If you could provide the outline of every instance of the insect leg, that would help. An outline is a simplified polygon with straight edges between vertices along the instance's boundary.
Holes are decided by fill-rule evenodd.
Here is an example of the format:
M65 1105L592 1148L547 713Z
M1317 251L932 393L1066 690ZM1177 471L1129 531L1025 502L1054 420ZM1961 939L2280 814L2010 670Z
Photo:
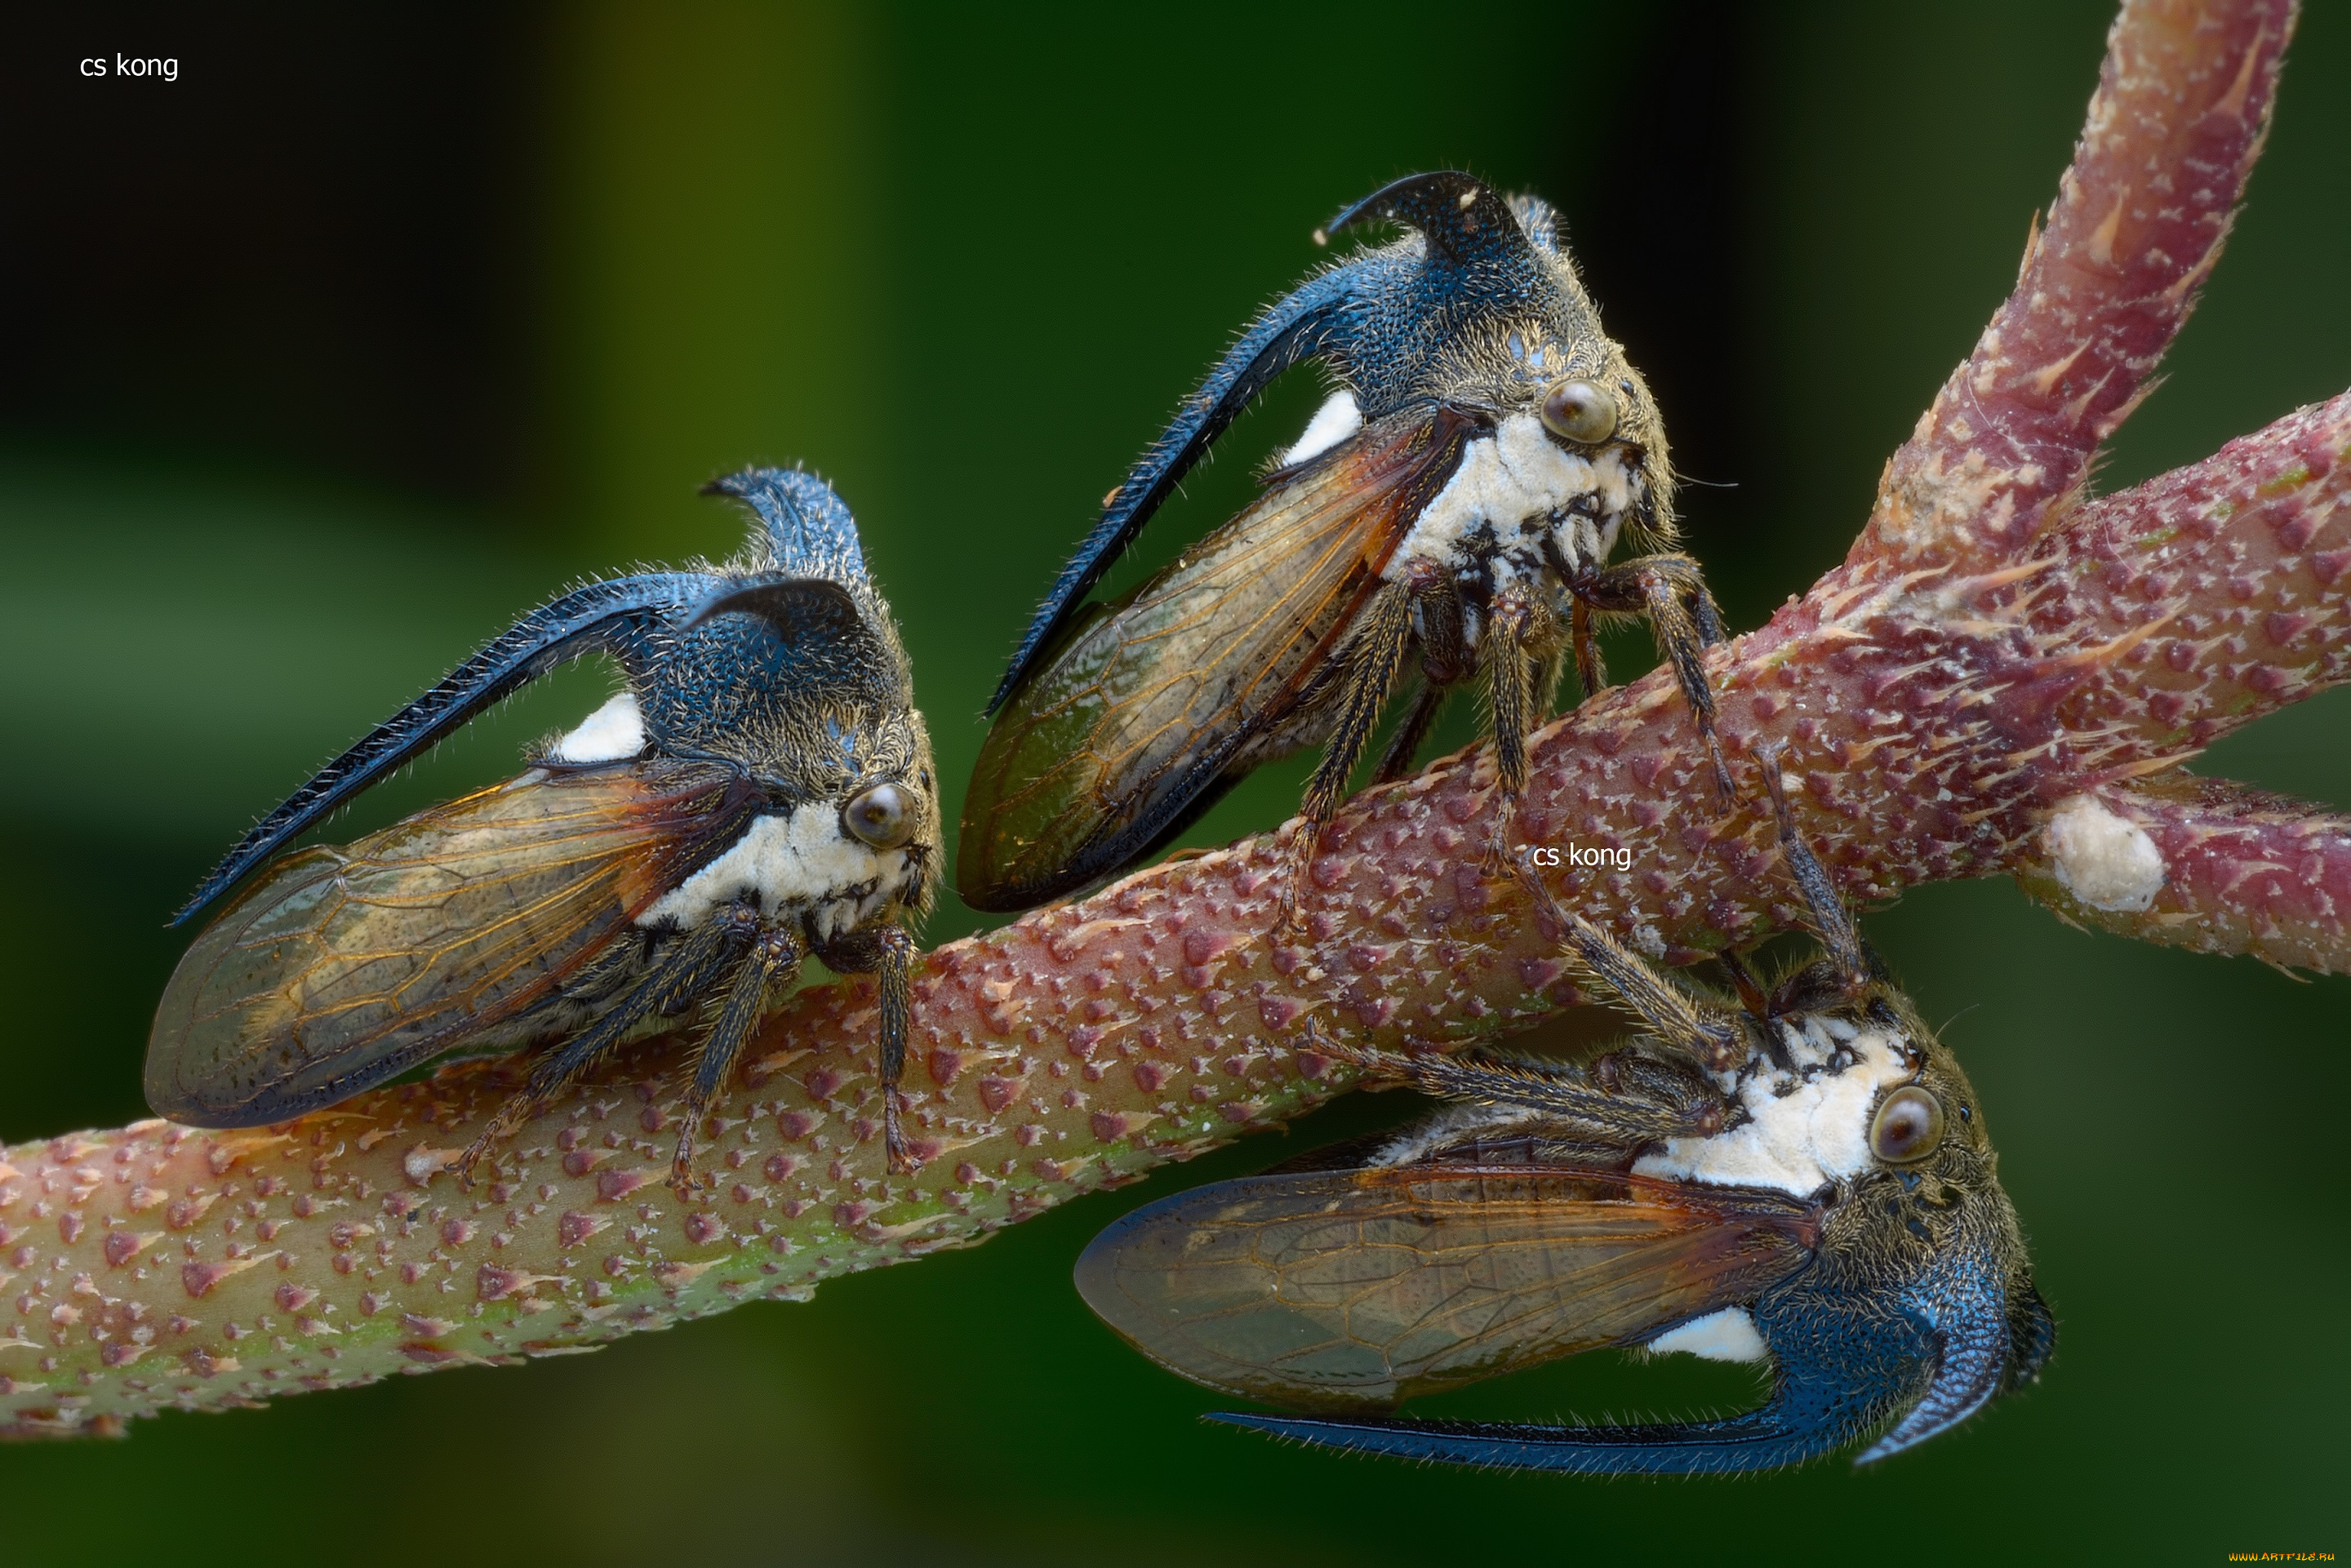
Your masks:
M1742 956L1733 950L1727 948L1716 955L1716 959L1732 983L1740 998L1743 1009L1752 1017L1760 1020L1767 1019L1771 1015L1769 998L1759 978Z
M1701 1005L1605 933L1577 914L1564 910L1543 884L1530 876L1524 879L1542 910L1563 931L1563 945L1667 1043L1687 1053L1709 1071L1725 1070L1746 1059L1747 1044L1738 1018Z
M1531 727L1531 671L1526 642L1534 609L1525 590L1512 585L1497 591L1491 601L1487 660L1494 742L1500 799L1489 841L1489 871L1499 875L1510 865L1510 843L1517 829L1519 802L1528 780L1527 737Z
M1301 809L1302 822L1290 847L1278 931L1298 925L1297 900L1322 831L1345 796L1347 782L1367 747L1399 671L1411 631L1406 591L1394 584L1380 589L1364 612L1362 627L1341 656L1344 665L1338 681L1339 714L1321 760L1308 786Z
M1719 805L1728 811L1736 793L1715 734L1715 704L1701 656L1705 648L1722 639L1720 618L1694 560L1683 556L1656 555L1572 577L1567 585L1577 600L1598 611L1639 610L1646 612L1661 653L1673 667L1708 753Z
M1389 783L1410 774L1427 733L1441 712L1451 686L1463 681L1475 670L1475 655L1468 642L1461 597L1455 584L1431 562L1415 561L1404 577L1412 630L1419 643L1423 684L1399 728L1393 737L1374 772L1374 783Z
M1411 774L1420 749L1440 713L1450 692L1446 687L1424 682L1384 753L1374 775L1374 783L1386 784Z
M1762 775L1773 808L1781 847L1791 874L1806 898L1821 943L1848 990L1859 990L1869 983L1874 970L1859 932L1823 864L1796 829L1784 791L1779 763L1782 747L1775 744L1761 753Z
M789 927L767 926L751 938L730 983L724 1007L700 1047L694 1081L689 1090L674 1160L671 1185L683 1197L691 1196L692 1181L689 1169L695 1134L759 1018L764 998L777 979L798 970L807 948Z
M470 1181L472 1169L496 1142L511 1134L560 1092L587 1072L632 1030L659 1009L705 993L738 955L740 937L728 920L715 917L682 934L633 988L568 1040L540 1058L523 1088L507 1099L460 1159L456 1167L461 1179Z
M879 934L881 962L878 968L881 1037L879 1052L883 1101L885 1149L892 1170L906 1174L916 1168L903 1136L898 1086L903 1073L910 1023L912 961L915 956L915 943L904 929L893 925L883 926Z
M1604 663L1596 642L1594 612L1582 597L1573 600L1571 614L1571 636L1581 693L1587 699L1606 688L1608 682Z
M1724 1102L1712 1086L1694 1078L1634 1071L1603 1074L1597 1085L1582 1071L1549 1071L1541 1064L1401 1055L1332 1042L1309 1026L1309 1049L1332 1059L1410 1085L1432 1096L1482 1101L1528 1110L1594 1127L1616 1141L1640 1142L1654 1138L1713 1134L1722 1130L1728 1117Z
M883 1098L885 1150L892 1173L905 1174L917 1168L904 1141L900 1120L898 1087L903 1073L911 1015L911 971L918 950L912 936L893 923L847 933L819 950L826 965L841 973L872 973L877 977L879 1010L878 1065Z
M1530 652L1527 658L1527 678L1529 685L1529 733L1542 727L1553 716L1552 700L1558 689L1565 649L1556 642L1546 639L1550 645L1543 651ZM1556 631L1555 622L1551 630Z

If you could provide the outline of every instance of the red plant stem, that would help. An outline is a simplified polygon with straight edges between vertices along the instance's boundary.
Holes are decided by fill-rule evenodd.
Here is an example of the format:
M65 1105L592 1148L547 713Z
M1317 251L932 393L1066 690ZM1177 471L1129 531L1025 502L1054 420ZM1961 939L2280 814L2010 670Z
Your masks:
M2019 883L2075 920L2155 943L2217 954L2250 953L2275 966L2328 970L2346 967L2346 916L2351 916L2351 816L2224 782L2175 774L2137 788L2109 787L2094 794L2101 805L2146 831L2167 870L2167 882L2144 911L2102 909L2085 903L2062 883L2045 859L2018 867Z
M2036 579L2028 621L2035 634L2095 645L2158 624L2159 632L2095 674L2063 704L2061 718L2077 735L2105 734L2121 768L2203 747L2223 734L2351 674L2351 628L2341 610L2342 578L2351 567L2351 526L2343 510L2351 494L2351 467L2339 459L2351 437L2351 393L2297 412L2206 459L2086 507L2033 554L2057 567Z
M2045 227L2030 242L2015 289L1887 466L1870 520L1851 556L1853 565L1884 574L1938 564L1972 569L2010 559L2034 538L2085 478L2092 455L2134 408L2215 261L2268 126L2283 52L2296 18L2293 0L2129 0L2116 22L2086 124Z

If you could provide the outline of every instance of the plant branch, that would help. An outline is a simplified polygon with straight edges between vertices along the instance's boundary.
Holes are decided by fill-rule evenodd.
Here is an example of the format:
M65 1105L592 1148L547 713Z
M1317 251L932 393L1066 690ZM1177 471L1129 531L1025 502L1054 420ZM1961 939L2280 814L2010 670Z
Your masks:
M683 1203L664 1186L681 1097L673 1040L646 1040L524 1126L470 1190L448 1168L521 1076L514 1061L469 1062L262 1133L207 1134L151 1122L0 1152L0 1432L111 1432L162 1408L213 1409L390 1375L571 1351L759 1298L802 1299L822 1280L968 1243L1049 1207L1305 1111L1352 1084L1353 1071L1301 1048L1306 1020L1357 1047L1450 1050L1526 1028L1583 998L1520 886L1480 871L1496 779L1482 749L1351 801L1323 837L1300 891L1305 938L1272 941L1285 846L1276 835L1145 871L1094 896L931 953L916 982L906 1113L920 1171L893 1177L881 1154L873 985L858 979L805 990L767 1020L698 1144L699 1196ZM2259 141L2290 10L2244 0L2190 27L2183 8L2131 5L2116 26L2091 128L2022 287L1897 461L1855 554L1761 629L1708 654L1724 744L1749 797L1731 816L1708 816L1704 756L1668 672L1597 696L1535 737L1522 819L1531 842L1607 853L1548 874L1555 894L1654 956L1681 963L1802 922L1754 778L1758 749L1778 744L1799 817L1849 897L1876 901L1933 880L2010 873L2068 913L2139 936L2329 969L2351 961L2335 912L2351 894L2351 848L2339 818L2164 774L2225 729L2345 678L2343 473L2351 398L2297 413L2188 469L2070 512L2060 506L2186 310ZM2189 192L2143 211L2116 192Z
M1869 523L1854 549L1855 565L1898 572L1938 563L1976 568L2011 558L2082 486L2095 451L2144 397L2155 365L2187 317L2219 254L2269 123L2278 70L2296 12L2291 0L2243 0L2216 6L2195 0L2131 0L2117 17L2084 131L2044 230L2036 222L2014 290L1887 466Z

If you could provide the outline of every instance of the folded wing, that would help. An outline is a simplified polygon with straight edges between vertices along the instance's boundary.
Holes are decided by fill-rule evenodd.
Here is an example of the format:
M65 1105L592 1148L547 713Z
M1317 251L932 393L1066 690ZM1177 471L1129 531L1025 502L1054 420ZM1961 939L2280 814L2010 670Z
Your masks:
M1452 1165L1276 1174L1211 1185L1142 1208L1103 1232L1081 1257L1075 1278L1089 1305L1144 1353L1186 1378L1238 1396L1293 1407L1362 1409L1603 1345L1637 1343L1673 1324L1754 1297L1808 1260L1817 1234L1817 1210L1771 1192L1700 1188L1612 1173L1537 1166Z
M999 713L975 772L958 848L958 890L976 908L1002 911L1028 908L1102 879L1149 851L1237 764L1303 743L1283 729L1322 694L1317 685L1415 517L1451 476L1470 427L1449 409L1423 407L1379 423L1293 474L1278 476L1259 501L1119 604L1098 607Z
M283 1119L349 1096L467 1040L494 1035L581 975L652 903L737 835L757 804L756 791L726 770L700 765L658 765L531 774L419 814L342 849L320 845L281 859L254 880L193 944L169 983L152 1031L145 1080L148 1101L159 1113L194 1125L239 1127Z

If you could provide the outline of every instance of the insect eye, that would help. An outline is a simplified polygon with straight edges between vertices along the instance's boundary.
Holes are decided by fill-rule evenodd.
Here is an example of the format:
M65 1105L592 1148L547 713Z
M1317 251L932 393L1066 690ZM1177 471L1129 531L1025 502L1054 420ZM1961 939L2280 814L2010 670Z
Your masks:
M1878 1109L1870 1130L1870 1145L1878 1159L1890 1163L1906 1163L1918 1160L1933 1153L1942 1140L1945 1124L1944 1111L1938 1098L1923 1088L1910 1084L1890 1093Z
M1543 401L1541 420L1551 431L1567 440L1587 444L1604 442L1614 433L1618 423L1618 408L1614 397L1602 386L1584 381L1569 381L1553 387Z
M841 813L845 831L877 851L899 848L912 836L915 824L915 812L909 793L894 783L881 783L862 791L849 800Z

